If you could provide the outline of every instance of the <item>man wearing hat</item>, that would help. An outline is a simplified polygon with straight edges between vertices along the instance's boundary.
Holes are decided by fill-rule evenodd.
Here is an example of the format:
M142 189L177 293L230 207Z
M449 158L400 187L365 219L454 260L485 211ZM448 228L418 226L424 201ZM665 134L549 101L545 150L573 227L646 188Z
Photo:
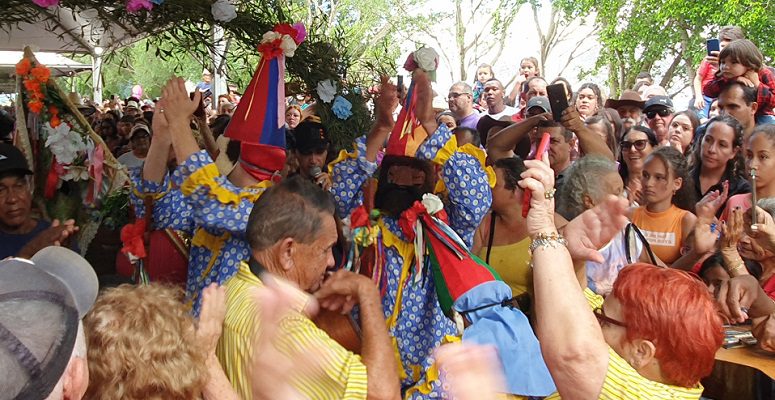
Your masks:
M132 129L129 140L131 147L131 151L123 154L117 160L124 165L130 170L141 167L147 156L151 140L150 130L146 124L142 123L137 123Z
M296 173L309 180L314 182L320 186L325 190L329 190L332 185L331 177L326 166L328 151L331 142L328 136L326 128L319 122L308 119L299 124L292 130L295 141L294 153L298 161L299 167Z
M433 376L425 377L432 364L432 352L447 335L455 335L455 325L444 316L435 293L433 279L428 277L425 263L417 258L415 247L399 226L399 216L433 190L438 169L449 199L448 214L451 228L467 243L471 243L474 231L489 208L492 199L490 185L494 183L492 169L484 167L485 153L472 145L458 146L455 138L446 126L437 124L431 109L431 91L429 78L423 71L416 69L406 102L398 122L393 122L392 113L397 97L396 88L384 80L376 106L377 119L368 136L356 139L355 152L342 156L332 164L333 192L339 215L351 218L359 257L353 261L353 268L369 275L377 282L383 295L382 303L390 335L401 362L399 369L405 399L439 394L440 386ZM369 190L363 190L364 183L378 171L378 181L372 211ZM413 140L417 131L429 132L428 139L418 145ZM376 159L389 135L387 150L380 166ZM411 133L405 131L412 127Z
M128 100L126 104L126 106L124 110L124 115L134 117L140 114L139 103L135 100Z
M163 89L163 96L157 105L157 113L154 117L154 137L141 174L136 174L132 177L135 189L130 197L138 218L145 214L145 198L153 199L153 224L155 229L176 229L192 234L186 292L192 302L194 315L198 315L201 302L201 291L213 281L221 284L235 274L241 262L248 259L250 254L245 235L248 217L255 201L269 187L279 180L286 161L286 143L284 113L284 82L281 72L284 68L286 49L272 47L278 44L271 41L260 45L263 56L239 106L226 129L224 136L240 143L240 156L235 166L227 176L222 176L207 151L199 148L190 128L190 119L200 103L202 93L197 91L192 100L182 78L172 78ZM171 179L167 175L166 163L171 148L179 164ZM293 28L288 24L282 36ZM302 39L292 38L298 45Z
M674 110L672 100L666 96L654 96L647 100L643 112L646 117L645 119L649 127L655 134L659 145L669 145L668 131Z
M28 258L44 247L62 243L77 231L74 221L70 220L61 223L57 220L50 222L35 218L32 213L32 173L22 153L17 148L10 144L0 143L0 259L12 256Z
M633 90L625 90L622 94L619 99L610 99L606 100L605 107L615 109L619 114L622 120L625 131L633 126L640 124L645 103L637 92Z
M0 261L0 372L0 399L81 399L87 390L89 379L85 338L81 320L92 307L98 291L98 282L95 272L88 262L76 253L61 247L46 247L34 255L31 259L11 258Z

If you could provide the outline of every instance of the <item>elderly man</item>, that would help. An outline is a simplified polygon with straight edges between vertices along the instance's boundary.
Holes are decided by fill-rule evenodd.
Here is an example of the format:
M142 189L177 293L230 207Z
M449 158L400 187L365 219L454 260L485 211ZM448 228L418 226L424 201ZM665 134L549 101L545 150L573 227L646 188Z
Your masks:
M250 300L255 290L263 286L267 272L290 282L303 291L314 292L322 307L339 312L348 312L358 304L362 336L361 356L353 354L334 341L311 320L304 293L296 290L298 301L291 314L280 322L277 348L291 356L297 352L319 352L325 355L317 366L319 374L299 377L293 381L294 388L306 398L355 399L395 399L399 394L396 360L385 324L379 291L372 281L363 275L341 270L324 280L326 270L334 265L332 249L337 240L334 205L330 195L302 177L296 175L267 190L256 202L249 217L247 235L251 250L251 261L241 264L237 274L226 283L227 309L223 333L217 349L217 354L231 382L243 399L252 399L249 376L251 359L263 355L251 352L254 335L261 335L259 305Z
M645 103L637 92L633 90L625 90L622 94L619 99L610 99L606 100L605 107L615 109L618 113L622 120L625 131L636 125L640 124Z
M473 107L473 92L471 87L468 83L460 81L451 86L448 95L448 103L449 109L453 114L458 126L467 128L476 129L477 124L481 116Z
M97 295L98 281L92 267L80 255L61 247L48 247L35 254L31 260L12 258L0 261L0 326L2 330L0 340L0 399L59 399L78 400L84 396L89 382L85 337L81 320L91 307Z
M659 145L669 145L668 135L668 131L674 110L672 101L666 96L654 96L646 101L643 111L646 117L645 119L649 127L655 134Z
M50 222L36 218L32 212L32 174L22 153L12 145L0 143L0 259L12 256L28 258L44 247L62 243L78 230L72 219L61 223L57 220Z

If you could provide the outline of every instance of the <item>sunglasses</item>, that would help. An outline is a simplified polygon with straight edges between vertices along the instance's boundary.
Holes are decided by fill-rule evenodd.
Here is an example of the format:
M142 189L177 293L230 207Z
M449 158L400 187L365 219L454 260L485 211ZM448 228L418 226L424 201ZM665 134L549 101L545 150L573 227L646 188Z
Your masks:
M647 118L651 119L655 118L657 114L662 117L666 117L670 115L671 113L670 109L663 108L656 111L650 111L646 112L646 114Z
M628 326L622 322L606 316L601 306L594 309L593 312L595 316L600 324L606 323L626 328Z
M644 150L647 144L648 144L648 140L644 139L639 139L641 140L629 141L622 141L620 144L621 149L624 151L624 150L631 151L632 147L634 146L636 150L640 151Z

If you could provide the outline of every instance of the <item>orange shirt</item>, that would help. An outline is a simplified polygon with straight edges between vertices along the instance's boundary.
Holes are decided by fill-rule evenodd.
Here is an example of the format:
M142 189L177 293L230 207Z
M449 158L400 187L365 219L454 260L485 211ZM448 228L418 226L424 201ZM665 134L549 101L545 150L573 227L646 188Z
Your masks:
M655 255L669 266L681 256L681 250L683 243L682 220L687 211L672 205L670 208L662 212L653 213L648 211L645 206L641 206L634 211L632 221L642 232L649 243Z

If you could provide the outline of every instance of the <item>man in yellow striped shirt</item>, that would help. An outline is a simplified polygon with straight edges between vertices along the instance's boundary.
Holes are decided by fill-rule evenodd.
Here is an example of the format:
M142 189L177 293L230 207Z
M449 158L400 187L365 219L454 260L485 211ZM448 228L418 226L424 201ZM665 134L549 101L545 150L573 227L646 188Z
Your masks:
M281 321L275 345L280 352L291 358L296 354L313 352L317 361L312 373L301 373L289 378L293 386L304 398L323 399L365 399L368 392L371 398L398 398L400 392L396 361L385 323L379 293L372 281L364 276L341 270L323 281L326 269L334 265L332 248L337 239L333 202L328 193L299 177L292 177L267 190L256 202L248 220L247 239L251 246L252 260L241 265L237 274L226 283L227 309L223 332L217 350L218 357L232 384L243 399L252 399L248 370L252 357L262 356L252 352L255 335L261 335L260 305L255 303L253 291L263 285L261 278L262 272L268 272L291 282L299 287L294 312ZM314 294L323 308L348 314L357 303L359 307L362 336L361 356L349 352L316 326L304 310L308 296L302 290Z

